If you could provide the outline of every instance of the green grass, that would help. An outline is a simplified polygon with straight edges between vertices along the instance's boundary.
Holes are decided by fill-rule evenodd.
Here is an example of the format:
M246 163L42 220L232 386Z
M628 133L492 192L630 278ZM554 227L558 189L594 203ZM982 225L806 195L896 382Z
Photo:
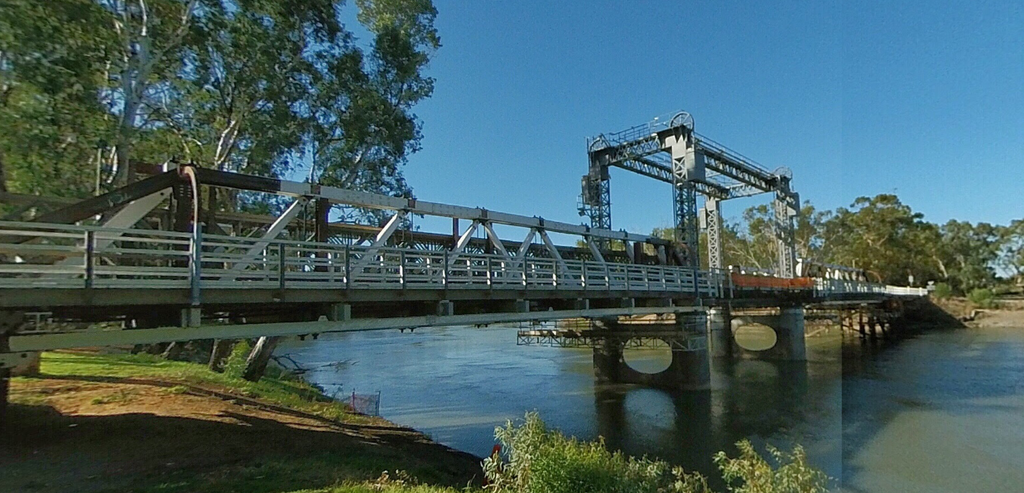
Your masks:
M128 491L160 493L179 493L199 491L215 493L237 491L286 493L295 491L333 493L361 492L434 493L463 491L423 484L443 482L442 477L425 462L410 459L407 452L382 447L370 453L334 453L309 450L279 457L262 457L254 462L234 465L214 472L183 469L165 475L155 482L144 478ZM196 363L169 361L153 354L91 354L51 352L42 354L39 376L17 377L16 381L26 382L54 378L78 380L113 381L127 379L159 381L166 386L159 391L168 394L201 393L205 390L242 396L349 424L367 424L386 425L386 421L353 413L343 404L333 401L313 386L279 371L268 371L268 376L255 383L238 378L236 372L215 373ZM119 389L92 399L91 404L129 403L138 397L137 390ZM409 471L408 479L370 480L381 476L382 471L404 468ZM21 397L22 405L45 405L46 395L26 394ZM304 485L335 485L324 489L300 490Z
M347 423L360 424L381 423L378 419L352 413L345 405L332 400L315 387L300 380L271 371L256 384L225 373L216 373L199 364L166 360L158 356L145 354L122 354L100 355L49 352L42 355L40 377L114 379L119 378L151 379L177 384L167 389L168 393L185 393L191 385L218 391L224 391ZM105 402L125 402L131 399L131 395L112 395L96 399ZM36 377L17 377L27 379Z
M133 401L137 396L137 392L129 389L120 389L109 394L99 397L94 398L91 400L91 404L96 405L114 403L127 403Z

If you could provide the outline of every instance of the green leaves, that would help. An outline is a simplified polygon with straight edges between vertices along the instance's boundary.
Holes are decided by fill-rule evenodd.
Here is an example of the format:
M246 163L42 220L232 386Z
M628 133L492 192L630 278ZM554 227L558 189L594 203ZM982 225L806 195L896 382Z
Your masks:
M507 493L652 492L711 493L706 479L698 473L687 473L680 467L672 467L663 461L630 457L618 452L608 451L602 441L581 441L547 429L537 413L531 411L520 424L509 423L495 430L495 436L502 447L502 452L484 460L483 466L490 490ZM747 440L736 443L740 455L732 459L721 451L714 458L731 493L816 493L826 491L828 477L808 463L805 451L799 445L790 454L768 446L771 462L762 458Z
M951 220L941 226L925 221L923 216L891 193L872 197L858 197L849 208L840 207L834 211L818 211L808 203L804 204L797 222L795 235L799 257L868 270L871 280L898 285L912 284L922 286L929 281L943 282L951 292L968 293L975 289L992 286L1000 274L1019 278L1024 272L1024 220L1016 220L1007 226ZM763 268L774 268L777 256L772 212L766 204L746 209L741 223L725 225L722 236L726 264Z
M411 108L433 92L433 80L422 73L440 43L433 23L437 13L430 0L359 0L353 7L373 38L360 44L341 22L341 0L299 0L287 3L267 0L60 0L44 3L18 0L0 10L0 123L6 131L0 137L0 189L57 195L86 194L97 188L120 185L129 162L162 162L175 159L205 167L275 176L300 167L313 166L310 176L331 184L399 195L412 195L400 172L409 155L419 149L420 125Z

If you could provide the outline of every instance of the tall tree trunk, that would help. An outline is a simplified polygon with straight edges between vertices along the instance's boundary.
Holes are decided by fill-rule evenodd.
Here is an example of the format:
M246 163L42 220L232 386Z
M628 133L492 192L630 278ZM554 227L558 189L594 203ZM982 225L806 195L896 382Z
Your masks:
M182 342L171 342L165 349L162 354L162 358L170 360L177 360L180 356L185 343Z
M262 336L258 341L251 351L242 374L243 379L254 382L258 382L262 377L272 355L274 349L280 340L280 337L274 337Z
M0 192L8 192L7 181L7 177L4 164L4 157L2 152L0 152Z
M210 370L219 373L224 371L224 361L231 353L234 341L229 339L216 339L214 342L208 366Z

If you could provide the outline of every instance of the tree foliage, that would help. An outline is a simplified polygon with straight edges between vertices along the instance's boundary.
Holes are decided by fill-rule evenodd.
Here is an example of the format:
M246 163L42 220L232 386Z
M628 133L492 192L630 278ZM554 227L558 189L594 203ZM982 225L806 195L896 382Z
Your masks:
M880 282L900 285L909 284L921 286L932 280L953 292L967 294L977 289L992 286L1000 275L1020 280L1024 270L1024 220L1016 220L1007 226L951 220L941 225L931 223L894 195L883 194L873 197L859 197L848 207L841 207L833 211L817 211L809 202L803 205L795 230L798 257L822 262L864 269ZM725 264L772 269L777 261L777 247L773 227L774 216L766 205L747 208L740 222L726 222L722 234Z
M700 473L687 473L680 467L673 467L662 461L630 457L620 452L608 451L601 440L589 442L567 437L547 428L536 413L527 413L524 422L517 424L510 422L494 431L502 447L502 452L485 459L483 466L490 490L509 493L652 492L711 493L708 482ZM770 462L760 456L749 442L743 441L736 444L741 454L734 459L721 452L715 458L730 492L764 492L809 493L824 492L828 479L825 474L809 465L803 449L798 447L790 454L769 447Z
M351 6L340 0L299 0L288 2L257 0L57 0L45 3L17 0L0 9L0 122L5 130L0 137L0 187L20 192L81 195L121 185L134 177L134 162L160 163L174 159L204 167L264 175L278 175L309 167L308 176L322 183L406 196L412 195L400 169L418 148L422 130L412 108L432 93L434 80L423 74L440 41L433 23L437 13L430 0L358 0ZM371 37L361 41L340 21L346 8L357 8L356 17Z

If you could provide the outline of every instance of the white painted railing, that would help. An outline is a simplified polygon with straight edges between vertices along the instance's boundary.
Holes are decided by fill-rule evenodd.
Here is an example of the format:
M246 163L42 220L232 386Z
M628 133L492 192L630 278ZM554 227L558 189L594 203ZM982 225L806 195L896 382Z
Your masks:
M288 288L337 289L512 289L641 291L720 298L725 283L723 274L679 267L595 262L532 257L520 258L491 255L394 248L354 247L321 243L259 239L205 234L193 239L190 233L49 224L0 222L0 288L103 288L282 289ZM192 262L194 248L199 262Z
M825 297L830 295L864 293L871 294L883 294L891 296L924 297L928 294L927 289L923 288L906 287L847 280L829 279L815 278L815 297Z
M672 266L625 264L533 257L519 258L496 255L396 248L355 247L322 243L259 239L205 234L193 239L191 233L0 221L0 288L192 288L194 296L202 289L492 289L650 292L714 298L732 297L743 289L732 285L728 272L702 271ZM815 279L815 297L857 293L897 296L926 296L924 289L833 279Z

